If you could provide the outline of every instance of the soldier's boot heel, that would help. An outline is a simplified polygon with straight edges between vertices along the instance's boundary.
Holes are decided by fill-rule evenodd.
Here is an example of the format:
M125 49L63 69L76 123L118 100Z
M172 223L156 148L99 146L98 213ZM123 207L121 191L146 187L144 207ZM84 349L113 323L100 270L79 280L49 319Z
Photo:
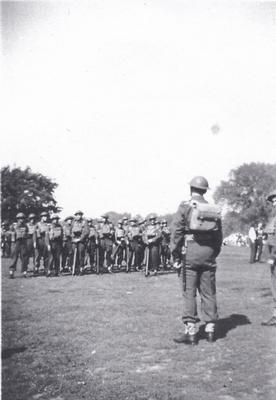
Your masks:
M206 332L206 336L207 342L212 343L216 341L215 332Z

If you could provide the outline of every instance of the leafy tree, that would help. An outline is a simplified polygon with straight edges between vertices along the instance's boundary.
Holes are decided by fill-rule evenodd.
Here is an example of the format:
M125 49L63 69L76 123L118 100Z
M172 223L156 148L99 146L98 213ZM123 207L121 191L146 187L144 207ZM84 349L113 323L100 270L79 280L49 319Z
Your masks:
M118 213L114 211L110 211L103 214L107 214L109 216L110 220L113 224L117 225L117 223L119 219L123 219L123 217L125 217L130 218L131 214L129 213Z
M255 224L259 222L266 222L270 212L270 206L267 204L266 197L271 190L276 187L276 164L256 163L244 164L235 169L231 170L228 181L222 181L220 185L216 190L214 194L214 199L227 209L224 221L225 232L230 233L238 229L242 232L246 232L251 224Z
M6 220L10 223L14 220L17 213L22 212L26 214L33 213L37 215L44 211L51 211L56 212L60 211L56 201L53 196L54 191L58 185L49 178L39 173L33 173L29 166L24 170L18 167L12 168L10 166L6 166L1 169L1 206L2 220Z

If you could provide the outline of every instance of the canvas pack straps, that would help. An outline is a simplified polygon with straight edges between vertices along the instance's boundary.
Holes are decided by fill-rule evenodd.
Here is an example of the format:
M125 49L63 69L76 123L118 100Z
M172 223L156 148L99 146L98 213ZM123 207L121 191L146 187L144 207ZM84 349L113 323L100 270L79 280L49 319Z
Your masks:
M189 231L194 232L208 232L217 231L219 228L221 220L221 212L220 208L216 205L211 204L207 203L202 203L191 199L188 220L188 225Z

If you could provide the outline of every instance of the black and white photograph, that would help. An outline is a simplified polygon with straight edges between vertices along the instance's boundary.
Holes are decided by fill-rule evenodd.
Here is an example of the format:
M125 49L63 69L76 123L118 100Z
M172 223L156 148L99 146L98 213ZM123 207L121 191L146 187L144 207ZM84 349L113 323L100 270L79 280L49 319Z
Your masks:
M0 2L1 58L1 302L1 399L8 400L274 400L276 396L276 1L250 0L7 0Z

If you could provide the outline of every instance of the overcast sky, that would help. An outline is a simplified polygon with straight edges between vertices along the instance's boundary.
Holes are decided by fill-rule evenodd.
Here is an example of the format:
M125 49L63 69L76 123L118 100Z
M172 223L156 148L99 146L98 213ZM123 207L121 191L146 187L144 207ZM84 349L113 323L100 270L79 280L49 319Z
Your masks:
M174 212L180 201L188 196L188 182L195 175L205 175L214 189L230 170L245 162L257 161L276 163L276 2L144 0L104 0L100 1L48 2L2 2L1 14L4 97L4 112L1 116L1 165L30 166L34 172L40 172L54 179L59 185L55 196L65 215L81 209L89 216L97 216L108 210L146 214L152 211L159 213Z

